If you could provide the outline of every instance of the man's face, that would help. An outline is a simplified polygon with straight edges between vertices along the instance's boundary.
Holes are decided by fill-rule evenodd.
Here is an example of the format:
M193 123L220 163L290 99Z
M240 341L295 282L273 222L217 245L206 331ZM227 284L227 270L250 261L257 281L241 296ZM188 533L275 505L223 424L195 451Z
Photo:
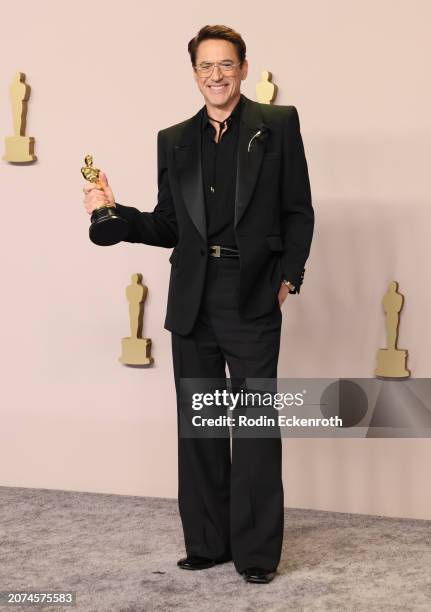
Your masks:
M212 73L206 76L200 76L193 70L194 77L203 96L207 105L222 109L229 107L230 103L238 98L240 91L241 81L247 77L248 65L246 58L241 66L237 66L231 71L225 73L217 66L215 66ZM196 58L196 66L206 63L219 62L230 62L237 64L239 61L235 45L229 41L216 39L210 39L200 43L197 49Z

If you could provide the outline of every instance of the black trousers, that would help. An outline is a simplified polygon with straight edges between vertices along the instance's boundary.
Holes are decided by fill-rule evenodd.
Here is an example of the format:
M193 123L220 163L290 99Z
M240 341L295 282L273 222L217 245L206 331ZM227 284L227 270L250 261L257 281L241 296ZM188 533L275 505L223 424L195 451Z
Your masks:
M281 465L281 438L256 438L232 437L232 456L229 438L185 438L178 436L178 458L179 480L178 498L187 555L194 555L215 559L232 559L239 573L248 567L260 567L270 570L276 569L280 559L283 533L284 510ZM225 379L225 367L227 363L231 379L256 378L276 378L282 316L276 299L271 313L252 321L241 319L237 311L237 299L239 287L239 260L209 257L205 289L198 319L191 333L185 336L172 333L172 346L175 382L178 396L181 378L202 378Z

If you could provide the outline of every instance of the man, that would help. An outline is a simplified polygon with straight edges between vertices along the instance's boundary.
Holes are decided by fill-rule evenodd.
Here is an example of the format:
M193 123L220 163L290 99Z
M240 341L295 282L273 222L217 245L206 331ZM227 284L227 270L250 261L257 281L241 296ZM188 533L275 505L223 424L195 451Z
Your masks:
M171 273L165 327L172 332L172 348L177 397L181 379L224 379L226 363L232 379L276 378L282 316L280 308L289 293L299 293L313 234L314 219L307 166L296 107L260 105L241 94L240 87L247 74L246 46L239 33L220 25L203 27L188 45L195 80L206 104L192 118L158 132L158 202L152 213L118 204L102 172L103 190L88 182L85 187L85 206L88 214L101 204L115 205L120 215L129 221L129 233L125 241L171 248ZM237 571L249 582L268 583L274 576L280 559L283 533L283 497L280 438L232 438L232 460L229 438L188 438L178 435L179 505L187 557L178 561L180 569L202 570L233 559Z

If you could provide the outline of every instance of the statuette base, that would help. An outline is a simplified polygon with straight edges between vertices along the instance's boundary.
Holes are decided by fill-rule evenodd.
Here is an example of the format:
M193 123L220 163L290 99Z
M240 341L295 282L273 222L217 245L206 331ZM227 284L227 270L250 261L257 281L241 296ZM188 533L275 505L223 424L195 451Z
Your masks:
M114 206L103 206L93 211L91 218L91 224L89 230L89 236L91 241L98 246L110 246L118 243L125 239L128 232L128 222L118 214Z
M15 163L32 162L38 159L34 153L34 147L35 141L34 137L18 136L5 137L5 154L2 158L9 162Z
M396 349L379 349L377 357L377 367L375 371L376 378L391 379L406 379L410 377L411 373L406 367L406 363L408 354L408 350Z
M122 338L122 353L118 360L125 365L144 365L151 364L155 361L151 355L151 347L152 341L148 338L129 338Z

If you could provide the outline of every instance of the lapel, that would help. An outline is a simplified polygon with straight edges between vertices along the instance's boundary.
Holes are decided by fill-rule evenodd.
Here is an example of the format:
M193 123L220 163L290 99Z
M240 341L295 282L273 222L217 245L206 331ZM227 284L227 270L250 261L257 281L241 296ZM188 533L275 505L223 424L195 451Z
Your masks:
M184 203L193 222L206 244L207 238L207 230L202 172L201 133L201 123L204 106L185 125L178 143L174 145L175 163ZM266 139L263 134L253 140L249 150L249 143L252 138L263 126L261 109L259 104L254 102L241 94L244 104L241 115L238 143L237 168L235 202L235 215L234 226L236 227L243 215L250 200L260 169L264 154Z
M204 107L202 107L185 125L180 138L178 144L174 145L174 150L176 169L181 189L183 200L187 210L194 224L201 235L205 243L207 242L207 230L202 170L201 139L201 123Z
M261 108L259 104L243 96L244 100L244 105L241 114L238 148L235 205L235 217L234 226L236 228L248 205L254 189L260 170L264 155L268 128L263 124ZM255 137L249 146L251 140L264 126L265 130L259 137Z

